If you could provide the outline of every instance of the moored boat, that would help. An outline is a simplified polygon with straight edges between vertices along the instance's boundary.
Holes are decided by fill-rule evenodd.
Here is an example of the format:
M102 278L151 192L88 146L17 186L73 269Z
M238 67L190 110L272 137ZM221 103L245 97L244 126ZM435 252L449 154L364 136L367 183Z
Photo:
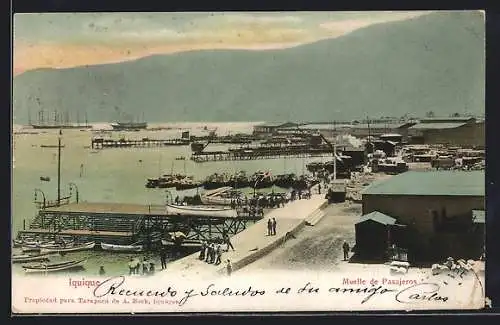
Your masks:
M102 249L106 251L121 252L142 252L144 248L143 245L124 245L110 244L101 242L100 245Z
M269 171L265 172L261 171L258 171L252 175L249 180L250 184L250 187L257 189L260 189L269 187L273 186L274 182L274 178Z
M64 246L50 247L41 248L41 253L50 253L48 252L55 253L62 253L79 251L90 250L94 248L95 246L95 242L89 242L79 245L77 244L65 247Z
M42 263L31 265L27 265L23 267L26 273L38 273L53 272L72 269L82 267L88 259L85 259L54 263L49 264L47 263Z
M22 263L40 261L47 261L49 260L48 255L50 254L40 254L36 255L26 254L23 254L19 255L13 255L12 258L12 262L15 263Z
M24 244L21 248L22 252L25 253L35 253L40 252L41 248L40 247L28 246L24 246Z
M201 183L194 181L190 179L188 179L181 181L175 185L175 189L178 191L196 188L201 186Z
M237 213L235 209L217 207L201 206L184 206L167 204L166 207L167 214L176 215L184 215L205 216L216 217L233 218L237 217Z

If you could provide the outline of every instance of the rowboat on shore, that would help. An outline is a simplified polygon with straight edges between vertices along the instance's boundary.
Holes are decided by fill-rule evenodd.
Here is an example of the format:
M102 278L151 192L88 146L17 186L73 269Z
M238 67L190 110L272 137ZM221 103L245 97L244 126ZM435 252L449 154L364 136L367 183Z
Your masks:
M95 242L89 242L82 244L78 245L74 245L65 247L62 246L52 247L41 248L41 253L63 253L79 251L90 250L94 248L95 246Z
M103 243L103 242L100 244L102 249L106 251L121 252L142 252L144 248L143 245L120 245Z
M36 246L30 246L32 245L27 246L23 245L21 248L22 252L25 253L39 253L41 250L41 248Z
M13 255L12 258L12 263L22 263L40 261L47 261L49 260L48 256L51 254L39 254L35 255L27 254L22 254L20 255Z
M39 264L23 266L26 273L37 273L54 272L58 271L69 270L77 268L81 268L87 260L85 257L85 259L54 263L49 264L45 263L39 263Z

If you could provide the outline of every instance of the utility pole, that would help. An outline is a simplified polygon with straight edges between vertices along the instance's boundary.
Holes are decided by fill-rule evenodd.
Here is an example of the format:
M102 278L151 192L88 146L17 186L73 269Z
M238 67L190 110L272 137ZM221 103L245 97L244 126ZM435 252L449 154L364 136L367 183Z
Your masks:
M59 206L61 202L61 157L61 144L62 130L59 130L58 145L58 171L57 175L58 179L57 196L57 205Z

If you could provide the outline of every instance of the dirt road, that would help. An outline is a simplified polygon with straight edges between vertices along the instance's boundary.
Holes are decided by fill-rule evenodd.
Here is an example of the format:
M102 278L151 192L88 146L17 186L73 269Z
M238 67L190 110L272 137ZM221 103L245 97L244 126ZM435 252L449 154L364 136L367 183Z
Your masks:
M279 270L291 269L296 270L304 269L311 270L326 270L330 271L336 268L339 263L346 263L343 260L342 243L346 240L352 248L355 242L355 237L354 224L361 214L361 205L347 202L339 204L333 204L324 209L325 215L321 221L314 226L306 226L292 238L266 256L240 270L239 272L274 269Z

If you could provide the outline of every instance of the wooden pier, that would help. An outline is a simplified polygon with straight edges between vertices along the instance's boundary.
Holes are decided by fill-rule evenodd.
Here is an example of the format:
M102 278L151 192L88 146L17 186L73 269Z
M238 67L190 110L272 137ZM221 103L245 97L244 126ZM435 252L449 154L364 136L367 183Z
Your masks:
M180 138L178 139L152 139L148 138L136 139L127 139L123 138L118 140L114 139L94 138L91 141L91 148L94 149L117 148L131 148L129 147L140 148L158 147L167 146L184 146L189 145L190 141L187 139Z
M223 151L209 151L193 152L190 159L196 162L221 161L244 160L273 159L285 157L294 158L304 158L328 155L332 155L332 148L323 145L314 147L307 145L302 146L262 146L251 148L241 148L233 150Z
M83 202L42 209L31 223L28 229L19 232L19 237L32 236L37 236L42 239L51 240L58 236L66 236L85 241L92 241L116 244L128 244L141 240L147 243L158 242L166 233L180 231L187 235L186 240L198 241L218 238L222 238L223 234L234 235L245 229L248 223L253 223L260 220L263 216L254 216L246 214L238 213L237 217L230 217L195 215L185 215L179 214L169 215L165 207L161 205L148 205L117 203L93 203Z

